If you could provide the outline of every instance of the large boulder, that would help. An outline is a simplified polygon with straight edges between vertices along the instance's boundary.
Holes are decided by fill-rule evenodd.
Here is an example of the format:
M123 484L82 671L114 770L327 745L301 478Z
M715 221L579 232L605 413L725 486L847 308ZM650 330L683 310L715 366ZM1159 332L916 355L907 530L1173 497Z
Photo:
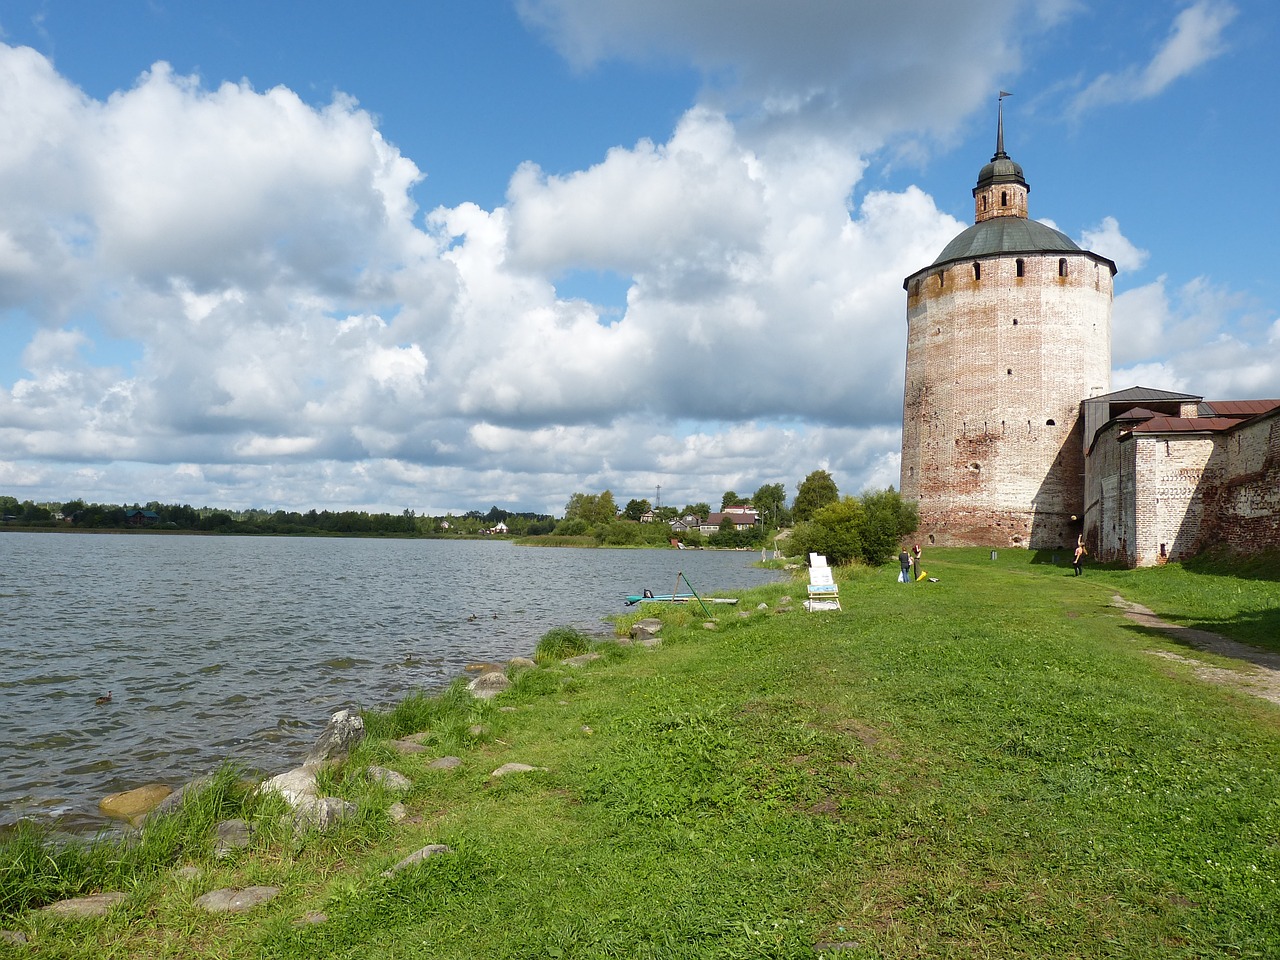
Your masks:
M319 791L315 771L304 767L299 767L268 779L261 784L260 789L265 792L274 792L279 794L291 808L296 808L300 802L316 799Z
M511 682L503 672L491 671L480 676L470 682L466 688L478 699L491 699L511 687Z
M304 759L303 767L310 769L318 769L326 765L343 763L349 756L352 750L365 738L366 732L362 718L353 710L341 710L332 715L328 724Z
M127 821L135 826L173 792L168 785L155 783L131 790L109 795L99 802L99 808L106 816Z
M304 800L295 805L292 820L295 833L299 835L309 830L326 830L343 820L356 814L357 809L355 805L336 797L324 797Z

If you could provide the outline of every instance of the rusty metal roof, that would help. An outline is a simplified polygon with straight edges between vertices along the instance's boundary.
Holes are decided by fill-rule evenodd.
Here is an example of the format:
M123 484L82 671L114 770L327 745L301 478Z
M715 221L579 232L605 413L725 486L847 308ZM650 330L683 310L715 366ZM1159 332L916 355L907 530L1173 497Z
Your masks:
M1133 433L1176 433L1221 432L1236 426L1242 421L1238 418L1226 417L1203 417L1191 418L1155 417L1131 428Z
M1201 404L1202 411L1212 416L1249 417L1267 413L1280 406L1280 399L1260 399L1256 400L1216 401L1207 401Z

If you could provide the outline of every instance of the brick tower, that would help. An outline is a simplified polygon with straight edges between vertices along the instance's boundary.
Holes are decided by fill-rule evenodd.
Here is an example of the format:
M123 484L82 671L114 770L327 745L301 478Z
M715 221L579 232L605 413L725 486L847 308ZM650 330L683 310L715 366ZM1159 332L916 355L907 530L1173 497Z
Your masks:
M1084 511L1082 400L1107 392L1110 380L1110 324L1114 262L1080 248L1063 233L1028 218L1028 186L1021 167L1004 152L1002 99L998 111L996 153L980 173L974 190L975 222L946 246L932 264L907 277L907 345L903 419L901 493L919 504L921 535L938 544L1054 548L1075 543Z

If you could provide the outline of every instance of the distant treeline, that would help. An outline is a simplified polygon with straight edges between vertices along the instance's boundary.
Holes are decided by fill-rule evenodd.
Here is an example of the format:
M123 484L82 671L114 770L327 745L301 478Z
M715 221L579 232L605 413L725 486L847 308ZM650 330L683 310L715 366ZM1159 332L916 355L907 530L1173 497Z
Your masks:
M430 517L407 509L398 514L357 511L272 511L253 509L240 511L155 502L129 505L87 503L79 499L61 504L22 502L11 496L0 496L0 515L6 525L38 528L135 529L194 531L245 534L306 535L421 536L475 535L487 533L501 523L510 535L527 536L551 533L557 522L549 515L510 512L494 506L486 513L471 511L459 516Z

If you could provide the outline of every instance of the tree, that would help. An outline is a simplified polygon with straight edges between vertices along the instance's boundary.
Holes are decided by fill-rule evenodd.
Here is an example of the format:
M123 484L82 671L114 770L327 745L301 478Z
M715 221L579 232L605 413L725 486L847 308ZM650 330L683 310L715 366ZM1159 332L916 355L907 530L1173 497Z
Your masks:
M618 511L611 491L606 490L599 494L574 493L566 504L564 520L581 519L592 525L611 522L616 518Z
M650 502L646 499L630 499L623 513L626 519L633 521L639 522L644 514L650 512L651 508Z
M846 564L856 559L868 565L877 566L893 555L904 537L915 531L918 523L914 505L903 501L893 487L882 491L870 491L857 498L847 497L819 508L809 521L798 523L790 539L790 549L795 555L822 554L834 565Z
M811 553L822 554L833 565L843 565L849 563L860 555L863 507L855 498L847 497L817 508L810 520L798 523L790 539L794 552L806 556Z
M860 560L869 565L878 565L896 553L903 538L915 532L918 527L918 516L915 504L903 501L899 493L891 486L881 491L865 491L861 498L864 511L860 552Z
M798 486L798 490L793 507L793 515L798 522L811 519L817 510L828 504L834 503L839 500L838 488L830 474L825 470L816 470L808 475Z
M750 499L742 497L732 490L728 490L723 494L720 509L723 511L730 507L750 505Z
M778 526L786 499L785 486L781 483L761 485L750 500L757 511L765 521L766 526Z
M687 504L684 508L681 515L692 515L701 519L705 519L711 512L710 504L704 502L697 502L699 503Z

